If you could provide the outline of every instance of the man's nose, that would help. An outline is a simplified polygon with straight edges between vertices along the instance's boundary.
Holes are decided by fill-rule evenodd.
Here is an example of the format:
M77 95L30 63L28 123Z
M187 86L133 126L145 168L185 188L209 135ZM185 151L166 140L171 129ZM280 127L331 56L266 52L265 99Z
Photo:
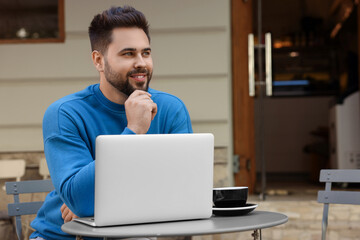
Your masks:
M146 67L146 62L145 62L143 57L140 55L141 56L137 56L135 63L135 66L133 67L138 68L142 68Z

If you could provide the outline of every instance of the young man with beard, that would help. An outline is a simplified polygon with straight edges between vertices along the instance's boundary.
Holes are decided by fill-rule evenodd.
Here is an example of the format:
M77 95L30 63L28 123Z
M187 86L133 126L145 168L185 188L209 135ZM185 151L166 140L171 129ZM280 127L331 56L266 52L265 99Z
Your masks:
M52 181L56 189L49 193L37 216L31 225L36 231L31 235L31 239L73 239L75 238L61 231L61 225L65 222L77 217L93 216L94 212L95 139L98 135L111 134L158 134L191 133L192 129L188 112L182 101L175 96L149 88L153 70L148 25L145 15L131 7L113 7L94 17L89 28L89 34L92 50L92 60L100 75L100 83L92 85L81 91L62 98L51 105L46 111L43 122L44 149Z

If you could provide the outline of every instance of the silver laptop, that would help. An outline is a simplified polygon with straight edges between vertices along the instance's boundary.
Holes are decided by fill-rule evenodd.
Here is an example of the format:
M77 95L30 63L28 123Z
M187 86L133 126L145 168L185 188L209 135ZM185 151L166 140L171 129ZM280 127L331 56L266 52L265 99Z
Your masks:
M212 214L213 163L214 157L214 136L210 134L158 134L154 135L102 135L96 138L95 187L95 209L93 218L80 218L75 220L94 226L106 226L182 220L209 218Z

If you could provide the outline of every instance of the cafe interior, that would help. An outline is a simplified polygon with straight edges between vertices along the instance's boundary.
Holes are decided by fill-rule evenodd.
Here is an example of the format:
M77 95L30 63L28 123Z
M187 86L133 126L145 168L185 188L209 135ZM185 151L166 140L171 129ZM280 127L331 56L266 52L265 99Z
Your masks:
M5 240L15 239L15 223L7 214L7 204L13 201L5 192L4 182L14 181L14 177L9 175L15 160L22 160L15 168L16 181L50 179L43 150L41 122L46 108L57 99L98 82L98 75L91 62L87 28L92 17L97 13L111 6L129 4L143 11L149 20L152 38L153 59L156 67L151 87L174 94L182 99L189 110L194 132L215 134L214 161L214 187L249 186L248 202L257 204L257 210L281 212L288 216L288 222L280 226L262 230L263 239L321 239L321 222L323 215L323 205L317 201L317 191L325 189L325 184L319 181L320 171L324 169L350 169L355 170L360 168L360 104L359 89L360 5L359 0L229 0L224 1L212 0L138 0L80 1L62 0L10 1L0 0L0 51L3 58L0 62L0 165L0 185L0 235ZM328 233L329 239L360 239L360 207L355 205L335 205L330 207ZM191 236L192 240L247 239L257 239L248 232ZM29 226L32 216L22 216L24 240L33 231ZM357 191L360 187L359 183L337 183L335 189ZM29 194L25 198L32 201L44 199L45 194ZM254 76L254 95L249 92L251 70ZM183 237L164 237L160 239L190 239ZM269 76L271 80L270 94L266 86ZM249 48L251 36L254 49ZM253 71L248 64L253 60Z

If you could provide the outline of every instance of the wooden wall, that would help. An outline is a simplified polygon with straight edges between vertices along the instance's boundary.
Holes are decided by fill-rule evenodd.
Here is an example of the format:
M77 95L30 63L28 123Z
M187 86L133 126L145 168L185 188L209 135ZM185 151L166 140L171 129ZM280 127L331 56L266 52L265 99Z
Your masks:
M52 102L65 95L83 89L88 85L98 83L98 74L92 65L90 56L91 52L87 32L89 24L94 15L111 6L129 4L144 12L150 23L154 64L154 74L151 87L172 93L183 99L189 110L195 132L209 132L214 133L217 147L223 147L228 148L230 157L232 151L231 116L230 32L230 1L206 0L139 0L131 1L65 0L65 27L66 36L64 43L30 44L0 44L1 60L0 58L0 152L43 151L41 123L43 115L46 109Z

